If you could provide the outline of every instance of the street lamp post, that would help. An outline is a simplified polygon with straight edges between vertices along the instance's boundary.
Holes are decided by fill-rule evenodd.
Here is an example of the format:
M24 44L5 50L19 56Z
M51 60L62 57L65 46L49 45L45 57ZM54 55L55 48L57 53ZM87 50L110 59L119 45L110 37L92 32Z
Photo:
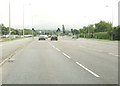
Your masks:
M90 29L88 24L88 39L90 34L89 28Z
M10 0L9 1L9 37L10 39L11 31L11 4Z
M25 34L24 30L25 32L24 28L25 24L24 23L25 17L24 19L25 15L25 7L24 9L25 5L24 7L25 4L23 4L23 38ZM31 5L30 2L29 5Z
M111 15L112 13L112 17L111 24L112 22L112 27L113 29L113 24L114 12L113 6L110 6L106 5L106 7L111 7L112 12ZM113 40L113 34L111 37L111 40Z
M111 21L113 27L113 23L114 15L114 8L111 6L106 5L106 7L111 7L112 13L112 20Z
M85 16L85 17L88 21L87 20L88 26L88 30L87 35L88 33L88 37L89 39L90 32L90 28L89 27L90 21L88 16Z
M88 17L88 38L90 38L90 24L91 20L90 22L90 17Z
M23 38L24 36L24 3L23 5Z

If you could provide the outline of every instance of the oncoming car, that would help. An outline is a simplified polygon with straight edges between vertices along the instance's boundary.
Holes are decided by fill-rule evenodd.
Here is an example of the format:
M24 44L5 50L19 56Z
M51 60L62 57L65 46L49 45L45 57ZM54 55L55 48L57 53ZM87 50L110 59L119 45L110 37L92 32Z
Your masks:
M51 36L51 41L54 40L58 41L56 40L58 40L58 36L54 35Z
M48 38L47 35L40 35L38 40L46 40Z

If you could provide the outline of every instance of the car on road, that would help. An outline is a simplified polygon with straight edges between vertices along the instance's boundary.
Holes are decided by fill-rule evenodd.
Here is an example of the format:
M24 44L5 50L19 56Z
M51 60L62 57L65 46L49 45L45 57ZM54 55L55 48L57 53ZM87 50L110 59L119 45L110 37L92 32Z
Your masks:
M40 35L38 40L45 40L49 37L47 35Z
M58 36L54 35L51 36L51 41L54 40L58 41L56 40L58 40Z
M51 38L51 35L48 35L48 38Z

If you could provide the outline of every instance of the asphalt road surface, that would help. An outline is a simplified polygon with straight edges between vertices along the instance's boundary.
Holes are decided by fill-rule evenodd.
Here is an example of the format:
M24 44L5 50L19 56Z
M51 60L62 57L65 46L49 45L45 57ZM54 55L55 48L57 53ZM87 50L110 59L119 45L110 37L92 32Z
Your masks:
M2 78L3 84L117 84L118 82L118 43L116 42L105 41L101 41L82 39L77 39L79 40L72 39L68 37L60 37L58 41L53 41L47 40L43 41L39 41L36 39L32 42L27 45L21 50L14 55L11 60L11 61L5 63L2 67Z
M24 39L16 40L5 42L0 42L0 62L7 58L9 56L15 53L15 51L16 51L25 46L32 41L32 38L26 38Z

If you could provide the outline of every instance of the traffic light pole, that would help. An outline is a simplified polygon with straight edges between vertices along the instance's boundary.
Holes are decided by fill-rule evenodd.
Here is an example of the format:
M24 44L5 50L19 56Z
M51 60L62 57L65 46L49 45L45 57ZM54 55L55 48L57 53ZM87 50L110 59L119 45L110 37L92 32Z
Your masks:
M32 38L34 38L34 33L33 35L34 28L32 28Z

